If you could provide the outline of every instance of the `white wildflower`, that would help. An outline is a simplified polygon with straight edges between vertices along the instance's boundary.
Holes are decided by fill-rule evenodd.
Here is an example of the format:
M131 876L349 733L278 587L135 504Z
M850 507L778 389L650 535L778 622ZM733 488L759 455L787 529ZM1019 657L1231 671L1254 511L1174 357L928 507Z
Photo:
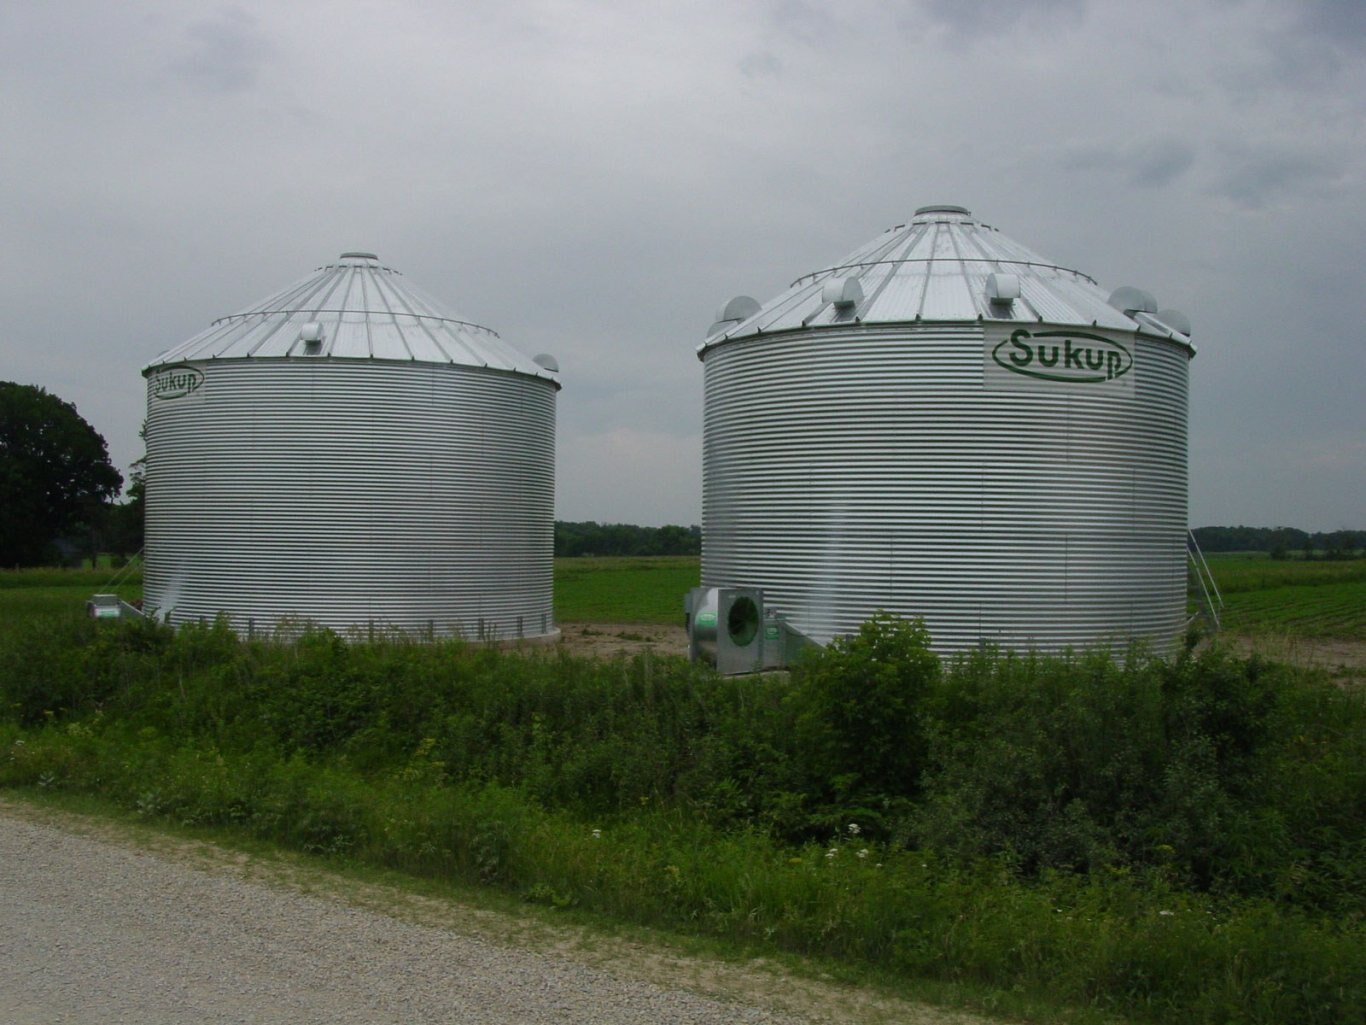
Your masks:
M867 857L869 852L866 848L860 850L857 854L858 859L863 859Z
M857 836L861 833L861 829L857 823L850 822L847 827L848 833L852 836Z
M596 840L601 838L602 832L600 828L596 828L591 831L592 838Z
M832 847L826 853L825 857L828 859L832 859L837 856L838 852L838 848Z

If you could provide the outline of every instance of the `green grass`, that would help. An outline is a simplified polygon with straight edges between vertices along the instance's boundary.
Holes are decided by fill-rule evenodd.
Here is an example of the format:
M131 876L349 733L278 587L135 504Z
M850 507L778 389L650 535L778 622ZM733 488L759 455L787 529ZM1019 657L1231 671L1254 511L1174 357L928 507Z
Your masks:
M104 567L98 569L82 568L41 568L10 570L0 570L0 591L11 590L26 590L34 588L74 588L92 592L104 589L114 580L141 585L142 573L140 566L135 565L119 569Z
M565 558L555 559L555 617L560 622L600 623L635 623L661 625L682 624L685 593L700 582L700 560L693 556L661 556L657 557Z
M699 579L699 558L679 557L571 558L555 560L555 613L557 621L587 623L633 623L667 625L682 623L683 596ZM77 619L85 615L85 602L95 592L107 590L117 571L109 569L43 569L0 571L0 632L17 617L40 615ZM121 573L114 590L127 602L142 597L142 571L135 567Z
M95 593L113 590L126 601L131 602L142 597L142 577L140 568L132 567L125 570L102 569L37 569L0 571L0 635L33 618L39 617L69 624L86 618L86 601ZM110 584L117 574L119 582L111 589Z
M665 556L657 557L607 557L563 558L554 560L556 621L583 623L635 623L657 625L682 624L684 594L699 583L700 561L696 556ZM94 593L110 589L111 580L118 579L114 589L126 602L142 597L142 572L138 566L126 570L100 569L41 569L0 571L0 631L4 620L23 614L84 616L85 601Z
M1257 553L1231 553L1208 556L1207 560L1220 590L1225 596L1234 593L1290 586L1314 586L1358 582L1366 582L1366 559L1332 561L1276 560Z

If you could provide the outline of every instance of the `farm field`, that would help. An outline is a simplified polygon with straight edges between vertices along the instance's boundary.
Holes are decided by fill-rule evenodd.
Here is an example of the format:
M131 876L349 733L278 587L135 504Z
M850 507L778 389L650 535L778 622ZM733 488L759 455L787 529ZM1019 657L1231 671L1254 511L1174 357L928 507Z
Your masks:
M1217 583L1226 600L1232 595L1291 587L1314 588L1327 588L1366 583L1366 559L1328 561L1276 560L1259 553L1230 553L1207 556L1207 560Z
M1346 640L1366 640L1366 580L1310 585L1294 585L1231 593L1225 596L1226 608L1225 627L1235 632L1254 633L1280 633L1309 638L1340 638Z
M555 612L557 621L564 623L593 623L675 625L682 623L684 594L699 584L701 560L695 556L659 556L655 557L603 557L561 558L555 560Z
M48 617L84 619L86 602L95 592L105 590L120 571L106 568L94 569L33 569L0 571L0 633L31 618ZM142 597L141 571L133 568L122 574L122 581L115 589L128 602Z
M1273 560L1257 552L1209 556L1209 564L1224 601L1218 642L1244 654L1255 653L1277 660L1326 669L1343 684L1366 680L1366 560L1323 561Z

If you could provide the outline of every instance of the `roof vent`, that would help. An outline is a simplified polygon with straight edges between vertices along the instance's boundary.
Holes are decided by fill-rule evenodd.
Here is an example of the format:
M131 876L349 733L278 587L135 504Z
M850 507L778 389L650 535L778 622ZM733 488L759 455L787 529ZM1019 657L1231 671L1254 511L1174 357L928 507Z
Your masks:
M354 252L345 252L340 255L339 259L343 260L352 259L356 259L379 260L376 254L368 252L352 251Z
M1128 286L1123 286L1112 292L1108 300L1110 306L1130 316L1137 312L1156 313L1158 308L1155 298L1149 293L1140 289Z
M719 309L716 316L716 321L706 330L706 338L716 334L748 319L760 311L761 306L754 298L744 295L739 295L732 298Z
M956 215L966 217L971 217L971 211L964 207L955 205L931 205L918 208L913 215L918 218L923 216L938 215Z
M303 324L299 333L299 340L304 343L305 353L312 354L319 352L324 338L324 330L322 324L314 320Z
M1183 312L1173 309L1157 311L1156 318L1171 329L1189 337L1192 333L1192 326L1189 318Z
M825 281L822 290L822 301L833 305L836 309L845 310L851 309L864 299L864 294L860 283L857 277L850 276L841 278L832 277Z
M986 296L992 304L1009 305L1021 296L1021 288L1019 278L1016 274L1002 273L989 274L986 280L985 291Z
M539 354L533 357L533 362L544 369L551 373L558 373L560 369L558 362L552 355L546 354Z
M761 310L760 304L750 296L737 295L721 307L717 314L717 321L743 321Z

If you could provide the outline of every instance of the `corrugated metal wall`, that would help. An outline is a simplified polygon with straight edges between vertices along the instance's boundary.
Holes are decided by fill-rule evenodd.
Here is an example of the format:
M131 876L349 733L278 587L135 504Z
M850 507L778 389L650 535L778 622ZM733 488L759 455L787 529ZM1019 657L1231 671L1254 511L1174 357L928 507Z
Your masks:
M1128 396L1062 387L1054 391L989 390L984 384L983 329L976 324L885 325L767 334L725 342L705 352L703 584L763 587L767 600L818 642L853 631L877 609L924 618L938 650L953 651L988 642L1046 650L1143 639L1165 648L1183 629L1186 589L1188 348L1165 341L1132 335L1136 379Z
M552 633L553 524L556 386L549 380L458 365L306 359L204 361L192 364L204 374L203 384L188 396L148 397L146 601L178 623L227 613L238 629L266 629L293 617L336 629L396 628L412 632L505 638Z

